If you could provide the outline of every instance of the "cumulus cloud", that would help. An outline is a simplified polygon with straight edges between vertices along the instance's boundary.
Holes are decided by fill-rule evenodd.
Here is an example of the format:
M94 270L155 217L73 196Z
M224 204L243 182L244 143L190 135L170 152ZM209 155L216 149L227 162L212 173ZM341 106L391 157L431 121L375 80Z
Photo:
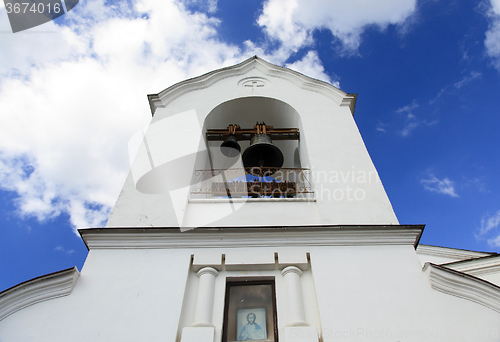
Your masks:
M302 10L297 0L270 0L265 3L264 6L262 15L258 18L257 23L264 28L268 36L281 42L286 50L296 51L304 45L308 45L312 43L312 38L311 34L296 18L296 14Z
M455 186L454 182L447 178L439 179L433 174L429 174L426 179L421 179L421 183L427 191L435 192L448 195L452 197L459 197L455 191Z
M296 61L292 63L286 64L286 67L304 74L311 77L330 83L339 88L339 81L333 81L329 75L325 73L325 70L316 52L314 51L310 51L300 60Z
M73 227L100 226L106 219L128 171L127 142L137 129L148 124L150 117L146 94L157 92L178 81L201 74L213 69L240 62L244 57L238 48L219 41L216 35L218 20L200 12L188 11L182 3L171 1L142 0L132 5L106 6L102 0L92 0L81 3L66 15L67 26L58 26L51 22L42 26L44 31L27 34L0 34L1 54L0 112L3 116L0 131L0 187L18 193L17 206L21 215L31 215L43 220L65 213L69 214ZM0 15L6 17L4 8Z
M349 1L335 0L267 0L264 5L263 11L258 20L258 24L263 27L268 36L280 42L285 50L297 51L301 47L312 44L312 34L315 29L327 29L343 43L344 51L355 52L361 43L361 35L367 26L375 26L383 29L391 24L404 24L409 17L414 13L416 6L416 0L384 0L378 1L354 0Z
M216 0L141 0L111 4L101 0L87 0L62 17L63 25L47 23L24 33L0 35L0 110L2 122L0 126L0 188L17 193L17 207L20 215L46 220L63 213L68 214L74 227L100 226L105 222L122 186L129 168L127 149L128 139L139 129L147 125L151 117L146 94L156 93L177 82L219 68L238 63L256 53L263 52L263 48L247 41L243 49L220 40L217 33L219 20L210 13L216 13ZM289 66L323 80L329 80L316 53L309 53L302 59ZM0 30L10 31L4 6L0 10ZM259 54L274 62L285 61L289 56Z
M23 31L16 34L11 34L11 29L3 1L0 4L0 44L1 48L0 59L0 76L26 76L31 68L39 66L49 62L58 62L66 60L72 56L76 56L85 51L87 45L81 43L81 40L77 39L75 33L67 27L62 27L57 25L52 21L40 26L33 28L28 31Z
M500 0L491 0L491 6L487 12L487 16L489 19L489 26L488 30L485 35L485 39L484 44L485 44L486 54L491 58L496 69L500 70Z

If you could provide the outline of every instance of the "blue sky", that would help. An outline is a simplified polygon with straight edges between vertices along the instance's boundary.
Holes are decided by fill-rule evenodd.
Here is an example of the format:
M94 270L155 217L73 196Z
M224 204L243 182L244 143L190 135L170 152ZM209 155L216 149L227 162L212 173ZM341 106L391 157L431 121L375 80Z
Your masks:
M37 276L74 266L82 267L87 253L85 246L75 231L77 227L98 227L104 225L128 171L127 142L134 133L149 122L150 113L146 95L158 92L175 83L211 70L238 63L254 55L329 82L349 93L358 93L355 119L401 224L427 224L421 243L465 249L500 252L500 138L498 132L500 128L500 0L494 0L391 0L377 1L303 0L231 1L197 0L143 0L113 3L97 0L81 1L72 11L55 21L13 35L2 2L0 10L0 290Z

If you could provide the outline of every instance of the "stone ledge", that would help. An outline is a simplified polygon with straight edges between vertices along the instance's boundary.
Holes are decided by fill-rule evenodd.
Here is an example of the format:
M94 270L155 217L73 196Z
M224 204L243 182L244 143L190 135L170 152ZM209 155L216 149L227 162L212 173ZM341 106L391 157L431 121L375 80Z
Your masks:
M365 246L388 245L412 245L416 247L423 231L424 225L362 225L358 226L316 226L294 227L235 227L213 228L194 228L182 232L179 228L145 228L101 228L79 229L80 234L89 249L95 249L160 248L164 249L173 248L213 248L236 247L280 247L303 246Z
M426 245L419 245L416 252L420 255L426 255L444 257L452 259L463 260L467 260L489 256L496 253L481 252L465 250L445 247Z

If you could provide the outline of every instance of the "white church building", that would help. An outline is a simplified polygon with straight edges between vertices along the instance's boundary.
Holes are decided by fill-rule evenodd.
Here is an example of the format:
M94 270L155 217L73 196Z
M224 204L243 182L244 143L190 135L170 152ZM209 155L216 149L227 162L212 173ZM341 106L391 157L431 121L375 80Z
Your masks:
M153 116L149 126L130 141L131 170L105 227L78 230L90 253L80 273L76 267L29 280L0 293L0 342L82 341L215 342L249 341L286 342L381 341L500 342L500 255L418 244L424 225L400 225L353 118L357 95L344 92L331 85L254 57L241 63L180 82L148 98Z

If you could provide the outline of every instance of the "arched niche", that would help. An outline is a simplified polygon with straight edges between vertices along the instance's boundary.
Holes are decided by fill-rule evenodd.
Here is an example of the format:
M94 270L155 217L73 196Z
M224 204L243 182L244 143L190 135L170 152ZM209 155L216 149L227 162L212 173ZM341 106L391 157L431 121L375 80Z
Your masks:
M293 107L286 103L276 99L264 97L245 97L228 101L221 104L214 108L207 116L204 122L203 131L205 134L208 129L224 129L230 124L237 124L242 128L253 128L257 122L272 126L275 128L297 128L302 132L302 125L299 113ZM283 168L299 168L308 166L307 157L307 153L303 136L298 140L274 140L273 144L281 150L284 156L284 161ZM224 156L220 151L221 141L207 141L205 136L205 141L208 153L208 159L203 163L205 168L212 169L225 169L235 164L240 156L234 157L233 158ZM250 140L239 141L242 152L249 147Z

